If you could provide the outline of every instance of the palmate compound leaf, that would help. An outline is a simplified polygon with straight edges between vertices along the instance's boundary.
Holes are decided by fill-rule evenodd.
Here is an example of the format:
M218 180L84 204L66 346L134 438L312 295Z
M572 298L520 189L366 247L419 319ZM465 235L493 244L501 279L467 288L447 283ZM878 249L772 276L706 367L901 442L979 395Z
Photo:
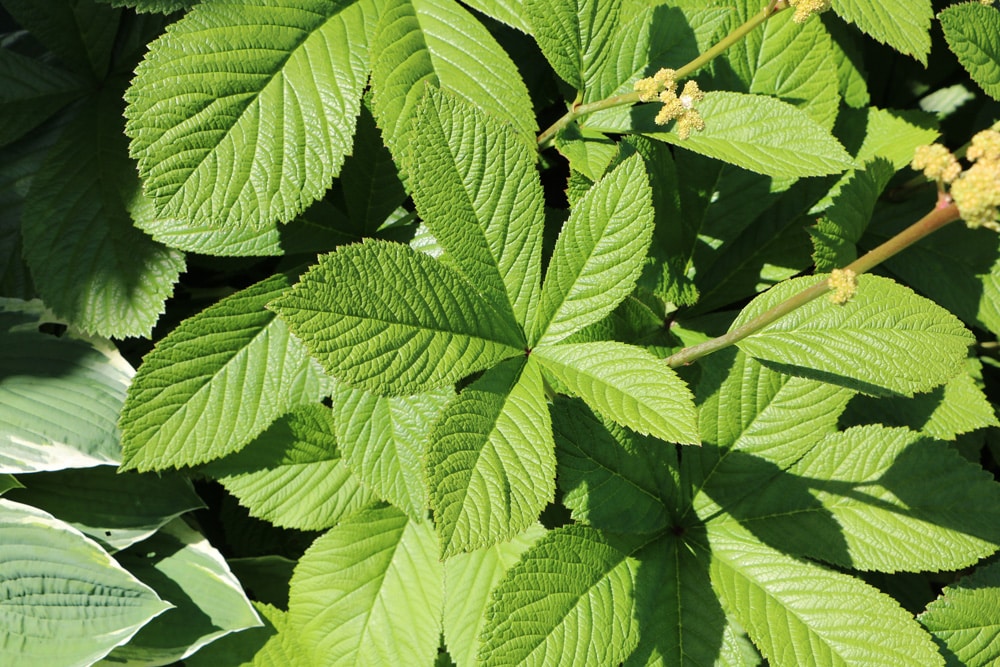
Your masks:
M970 575L945 588L939 598L928 605L926 611L917 618L934 636L944 646L950 665L970 667L989 667L1000 662L1000 564L995 561L980 567Z
M158 598L154 591L125 570L94 542L70 526L35 508L0 499L0 529L5 537L0 544L0 662L11 667L35 667L39 665L90 665L130 638L145 624L172 606Z
M531 345L555 343L602 319L632 292L642 268L652 235L654 214L649 183L641 156L633 155L600 180L575 204L556 242L542 288L539 311L530 334Z
M327 391L328 381L300 341L291 335L286 324L263 306L289 288L289 277L278 274L230 296L181 323L147 355L129 391L120 421L125 469L148 470L197 465L241 449L282 414L296 405L318 401Z
M530 358L526 361L522 358L509 360L487 371L446 406L432 432L427 457L430 496L443 557L492 545L522 531L536 521L542 510L554 497L556 464L551 424L540 367Z
M381 395L410 395L445 386L507 358L524 355L524 337L517 323L495 311L474 286L453 268L407 246L388 242L369 240L362 243L344 246L320 259L294 288L269 304L334 378Z
M642 348L612 341L586 343L568 343L557 345L541 345L533 350L531 357L556 378L573 395L580 397L593 409L612 421L645 435L653 435L665 441L686 444L699 444L696 412L690 390L671 368Z
M510 126L497 121L460 98L435 89L429 89L415 112L414 135L408 147L410 180L417 212L460 271L475 284L499 311L508 310L522 325L537 306L541 276L542 231L544 226L543 194L535 164L536 156Z
M707 524L711 555L710 578L723 606L746 630L772 667L800 667L812 665L827 667L898 665L942 666L944 662L930 638L915 621L895 600L855 578L785 554L764 544L731 519Z
M960 372L973 337L954 315L903 286L883 277L863 275L858 278L857 292L845 305L834 304L822 297L813 300L738 342L740 349L767 366L785 373L817 379L875 395L912 395L944 383ZM732 330L826 276L795 278L778 285L752 301L732 323Z
M965 3L960 5L953 5L941 12L939 19L949 46L956 55L963 66L988 95L1000 101L1000 12L994 7L990 7L975 3Z
M394 507L361 512L346 520L316 540L299 561L291 582L289 605L289 626L311 658L310 664L319 667L330 665L430 665L434 659L440 640L443 592L443 564L438 560L439 547L430 523L412 521Z
M137 159L146 194L156 202L161 216L190 220L192 224L260 228L276 220L288 221L325 192L348 152L368 73L368 41L376 19L379 0L295 0L227 0L200 3L152 44L127 93L126 132L131 139L130 153Z
M495 590L487 612L479 661L485 667L517 666L575 667L579 665L617 665L634 650L638 639L632 610L637 563L630 555L630 549L617 545L602 532L586 526L572 525L550 531L523 554L520 561L510 569Z

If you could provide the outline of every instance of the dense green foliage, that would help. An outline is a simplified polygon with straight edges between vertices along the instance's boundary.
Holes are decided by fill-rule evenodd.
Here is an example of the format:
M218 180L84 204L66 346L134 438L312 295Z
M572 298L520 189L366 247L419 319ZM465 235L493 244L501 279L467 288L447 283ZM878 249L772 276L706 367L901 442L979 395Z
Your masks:
M273 665L858 666L995 665L1000 659L1000 420L1000 236L988 225L967 229L945 188L908 168L917 147L939 141L957 150L1000 119L1000 8L985 2L832 0L831 11L801 19L802 0L558 0L0 0L0 663L7 665ZM673 89L642 103L633 87L664 67L687 84L665 123ZM866 274L826 298L846 265ZM980 194L996 198L1000 177Z

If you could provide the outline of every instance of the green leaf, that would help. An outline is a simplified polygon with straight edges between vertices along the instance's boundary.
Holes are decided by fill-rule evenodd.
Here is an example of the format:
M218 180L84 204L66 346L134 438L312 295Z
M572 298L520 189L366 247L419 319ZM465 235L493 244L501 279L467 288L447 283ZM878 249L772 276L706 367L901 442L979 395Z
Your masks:
M317 401L324 393L326 380L301 343L290 334L285 323L263 307L289 287L289 278L279 274L230 296L185 321L161 340L145 359L130 389L120 422L123 434L124 469L148 470L195 465L238 451L282 414L297 405Z
M84 82L78 77L34 59L26 57L6 48L0 48L0 112L6 121L0 129L0 145L8 144L42 123L64 106L84 92Z
M426 665L432 662L437 652L441 630L443 590L443 565L438 559L439 546L430 524L411 521L394 507L360 513L348 519L318 539L301 558L292 578L289 607L289 625L313 660L310 664L405 665Z
M567 526L551 531L527 551L496 588L488 610L479 659L485 667L517 664L524 666L544 665L549 666L608 665L617 664L626 658L635 647L637 638L632 613L636 562L596 529L580 526Z
M976 3L965 3L948 7L939 14L939 19L949 46L963 66L986 93L995 99L1000 100L1000 13L996 8Z
M55 312L86 331L108 337L149 336L184 265L183 255L158 244L133 226L128 210L133 198L140 196L134 166L128 158L121 130L119 92L110 86L96 94L77 110L77 117L66 127L33 180L24 206L22 231L25 257L40 295Z
M546 404L541 370L532 360L509 360L488 371L447 405L432 432L427 459L431 503L444 557L494 544L520 532L536 521L542 510L554 496L555 460L550 415Z
M466 278L476 285L497 311L524 323L537 306L541 275L542 229L544 225L543 193L535 166L536 155L510 127L499 122L457 97L430 88L414 115L415 126L419 128L409 146L409 174L417 211L435 237Z
M383 395L410 395L451 384L468 375L524 353L524 338L516 323L496 312L477 290L454 269L422 253L400 244L369 240L363 243L345 246L325 256L291 290L268 306L277 312L332 376L349 384Z
M293 6L274 0L225 0L200 3L151 45L127 93L126 128L147 195L155 201L161 216L182 218L195 225L260 229L275 221L288 221L325 192L349 150L368 70L368 40L375 21L377 0L306 0Z
M853 24L878 41L888 45L901 52L912 56L926 67L928 54L931 48L930 29L933 12L931 0L882 0L878 2L870 2L866 0L833 0L833 9L840 17Z
M254 601L253 606L261 617L264 626L249 629L220 638L183 661L186 667L217 667L222 664L231 667L271 667L278 665L285 667L314 667L299 643L296 635L288 626L288 613L268 604Z
M654 215L649 184L641 157L633 156L622 163L592 187L574 207L559 236L543 284L538 314L530 337L531 345L557 342L606 316L633 290L652 236Z
M616 36L619 20L621 0L573 0L561 2L551 2L547 0L524 0L523 9L533 29L533 34L543 54L556 73L576 90L582 92L586 90L586 84L595 77L598 72L608 66L609 47Z
M523 532L504 542L468 553L457 554L444 562L444 588L445 592L443 624L445 641L450 655L458 667L471 667L477 664L476 657L481 645L481 633L486 620L484 616L493 590L506 573L519 559L522 553L538 541L547 531L537 522Z
M46 513L28 506L0 499L0 531L5 536L0 545L0 578L4 583L0 598L0 660L11 667L34 667L41 664L78 665L90 664L104 656L116 646L126 642L144 625L172 606L158 598L155 592L126 571L95 543L75 529Z
M446 404L455 394L450 387L409 397L383 397L338 383L333 392L333 412L338 444L344 461L358 479L375 494L399 508L416 521L426 517L429 504L426 465L426 455L431 429Z
M213 548L205 537L188 526L183 520L177 519L147 540L120 554L119 559L122 565L174 606L142 628L128 644L117 648L108 656L108 663L129 662L143 664L170 664L185 659L202 647L225 635L261 625L261 621L221 554Z
M390 4L383 13L373 40L372 97L374 114L388 146L397 156L406 152L404 148L418 102L428 86L444 89L513 126L525 142L533 146L537 125L527 89L514 63L483 25L453 0L404 0Z
M346 225L358 231L360 236L374 235L390 217L406 200L409 194L401 181L400 170L386 146L370 109L370 98L366 98L359 114L352 152L345 162L339 177L347 218Z
M373 502L375 497L351 472L341 458L334 433L334 418L327 407L317 404L307 404L279 418L264 432L240 451L206 467L203 471L216 479L249 510L251 516L265 520L278 527L314 530L328 528Z
M189 480L175 475L170 476L119 474L110 466L96 466L92 468L37 473L20 477L26 488L12 491L5 497L11 500L33 506L52 515L74 527L112 552L123 549L150 536L173 519L189 511L205 507Z
M864 275L858 278L857 294L846 304L837 305L822 297L813 300L738 342L740 349L764 364L782 372L837 384L874 395L899 394L908 396L941 385L959 372L973 338L952 314L909 289L886 278ZM749 304L733 322L732 330L825 277L817 276L794 279L778 285Z
M156 13L169 14L174 12L188 9L198 2L198 0L96 0L117 7L129 7L135 9L137 13Z
M1000 661L1000 566L996 561L979 568L970 575L945 588L939 598L927 606L927 610L919 616L919 620L943 646L950 665L963 665L967 667L988 667Z
M572 394L581 398L604 417L644 435L652 435L665 441L686 444L699 444L696 414L691 394L686 385L671 368L642 348L612 341L541 346L532 351L532 358L555 376Z
M641 437L597 416L580 401L557 398L552 407L552 419L557 451L557 480L563 492L562 503L571 510L574 520L605 530L616 532L652 533L665 529L670 521L670 511L677 506L676 489L677 454L674 448L665 446L651 437Z
M494 19L517 29L526 34L531 34L532 30L524 15L523 0L465 0L464 4Z
M779 178L792 178L833 174L855 166L852 159L832 135L804 112L787 103L772 97L721 91L707 92L697 109L705 120L706 128L682 141L673 129L668 130L653 121L661 106L657 104L644 104L633 108L629 123L609 124L593 123L593 129L609 132L636 132L759 173Z
M849 128L849 132L863 131L863 139L855 155L856 162L861 165L877 157L888 159L897 171L911 164L915 147L932 143L940 136L932 116L921 111L908 111L886 110L869 107L861 110L843 110L838 120L838 126L843 125Z
M709 525L708 535L711 548L711 581L723 604L747 631L770 665L777 667L796 667L807 664L834 667L850 665L920 665L930 667L944 664L933 643L911 616L889 597L857 579L784 554L764 545L732 521Z

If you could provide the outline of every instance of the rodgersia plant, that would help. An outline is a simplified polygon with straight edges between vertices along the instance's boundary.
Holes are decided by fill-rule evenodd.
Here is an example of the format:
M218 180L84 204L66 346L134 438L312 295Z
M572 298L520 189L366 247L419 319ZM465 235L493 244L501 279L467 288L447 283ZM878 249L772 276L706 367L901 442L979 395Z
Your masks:
M1000 11L990 3L910 1L468 0L60 0L44 11L28 0L1 0L9 32L0 50L3 232L0 408L0 660L3 664L368 665L991 665L1000 660L1000 487L997 483L997 335L1000 330Z

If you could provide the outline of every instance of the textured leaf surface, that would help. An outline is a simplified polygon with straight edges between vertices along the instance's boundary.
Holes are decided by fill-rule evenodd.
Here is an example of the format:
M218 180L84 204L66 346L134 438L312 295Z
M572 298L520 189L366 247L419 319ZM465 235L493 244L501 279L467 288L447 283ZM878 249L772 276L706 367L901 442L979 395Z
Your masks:
M712 558L710 573L712 583L724 605L747 631L770 664L776 667L811 665L834 667L850 665L916 665L937 666L945 664L934 644L910 615L889 597L857 579L786 555L763 544L731 522L720 525L708 524Z
M431 502L444 556L488 546L508 538L533 524L554 493L555 459L550 416L546 403L541 371L533 361L511 360L488 371L449 403L432 431L427 460Z
M477 289L452 268L407 246L386 242L368 241L343 247L321 259L292 290L270 304L335 379L384 395L411 395L450 384L471 373L487 368L506 358L523 354L524 337L516 323L493 310Z
M146 470L199 464L241 449L281 414L298 404L316 401L323 395L326 380L301 343L290 335L286 324L263 306L284 291L291 281L284 275L276 275L228 297L187 320L162 339L145 359L130 389L121 418L125 467Z
M866 0L833 0L833 9L842 18L856 25L863 31L880 42L888 45L901 52L912 56L926 66L927 55L931 48L930 27L933 11L930 0L882 0L878 2L870 2Z
M874 107L864 109L854 110L843 110L838 120L838 128L845 127L848 134L864 131L863 137L858 139L861 144L855 155L856 163L861 165L877 157L888 159L896 171L911 163L915 147L932 143L940 136L933 117L923 111L904 111L881 109Z
M130 7L135 9L139 13L159 13L168 14L173 12L187 9L194 5L198 0L97 0L115 7Z
M438 544L430 524L410 521L398 509L386 508L361 513L343 522L316 541L300 560L292 580L289 604L289 624L316 665L356 664L363 665L431 664L436 654L440 636L443 592L443 567L438 558Z
M185 660L185 667L217 667L222 664L228 667L271 667L278 664L284 667L314 667L306 652L302 648L295 633L288 626L288 613L274 606L256 601L252 604L262 619L263 626L246 630L220 638Z
M324 193L351 148L354 125L368 73L368 37L375 23L376 0L300 1L291 4L270 0L235 0L199 4L151 45L126 96L131 155L137 159L146 194L155 201L162 216L176 216L198 224L260 228L276 220L287 221Z
M261 621L238 581L231 572L222 554L212 547L205 537L179 519L166 526L154 536L118 556L122 565L174 606L141 629L127 645L116 648L108 657L109 662L127 661L148 664L167 664L187 658L202 647L225 635L261 625Z
M383 397L338 383L333 392L333 412L338 445L344 461L358 479L376 495L390 502L415 520L423 520L428 510L428 485L426 469L426 453L430 431L445 405L454 395L451 387L408 397Z
M467 0L464 4L480 12L527 34L531 34L531 27L525 17L522 5L524 0Z
M996 562L980 567L970 575L945 588L941 596L929 605L924 613L919 616L919 620L947 649L949 658L954 658L954 662L969 667L987 667L1000 661L1000 566Z
M281 417L251 443L238 452L207 467L204 471L216 479L250 511L251 516L266 520L279 527L313 530L328 528L375 500L373 495L345 465L336 446L333 417L327 407L317 404L309 404Z
M951 49L956 55L963 66L986 93L995 99L1000 100L1000 12L996 8L975 3L966 3L947 7L939 16L945 37Z
M959 372L973 338L956 318L939 306L886 278L864 275L859 277L858 292L848 303L836 306L821 296L737 343L747 354L777 370L843 385L866 393L911 395L941 385ZM795 279L777 286L749 304L733 322L733 329L817 281L818 276ZM913 358L920 358L922 363L914 365Z
M524 0L523 9L533 29L532 33L542 52L555 72L577 91L584 91L586 82L592 79L597 71L608 65L609 43L616 37L621 1L571 0L560 2L549 2L545 0Z
M557 240L542 289L539 311L531 338L532 343L554 343L601 319L609 313L632 291L639 276L652 234L653 222L650 188L641 157L632 156L593 186L574 207Z
M443 624L445 641L451 658L458 667L472 667L476 665L476 656L481 644L481 634L485 621L484 615L490 600L492 591L505 574L518 560L523 552L538 541L547 531L539 524L534 524L526 530L507 541L468 553L458 554L445 561L445 591Z
M84 89L82 80L62 70L50 66L40 61L23 56L4 47L0 52L0 112L6 121L0 131L0 146L16 139L43 122L68 102L81 95Z
M609 665L621 662L637 644L632 612L636 562L595 529L582 526L568 526L551 531L526 552L497 587L487 613L480 659L486 667L505 665L545 666Z
M0 658L11 667L31 667L44 664L77 665L91 664L105 655L114 647L129 640L145 623L172 606L158 598L155 592L126 571L95 543L68 525L37 509L0 499L0 529L4 536L0 550Z
M417 211L441 245L465 276L481 290L499 312L507 310L523 324L537 305L541 276L542 230L544 226L543 194L535 166L536 156L510 127L495 120L458 98L431 89L417 110L414 121L419 128L410 145L410 182Z
M696 413L690 391L673 370L644 349L622 343L608 341L600 342L540 346L533 351L532 357L551 373L574 395L579 397L608 419L645 435L651 434L668 442L695 444L699 442Z

